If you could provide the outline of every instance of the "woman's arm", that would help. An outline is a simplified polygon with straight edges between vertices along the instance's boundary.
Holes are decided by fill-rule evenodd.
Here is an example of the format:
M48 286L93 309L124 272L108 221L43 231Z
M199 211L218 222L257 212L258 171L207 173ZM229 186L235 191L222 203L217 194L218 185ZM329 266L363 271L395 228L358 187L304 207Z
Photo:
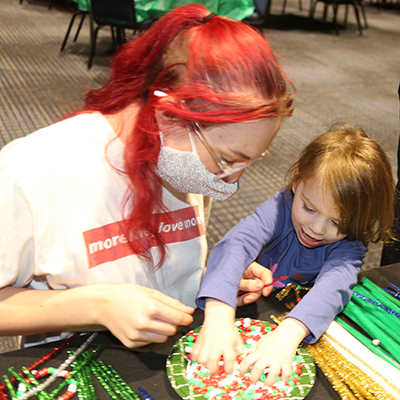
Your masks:
M155 290L132 284L97 284L62 290L35 290L11 287L6 287L0 290L0 313L2 320L0 327L0 335L25 335L59 331L81 332L108 329L126 346L131 348L145 345L152 342L162 342L175 333L178 325L189 325L192 321L192 308Z

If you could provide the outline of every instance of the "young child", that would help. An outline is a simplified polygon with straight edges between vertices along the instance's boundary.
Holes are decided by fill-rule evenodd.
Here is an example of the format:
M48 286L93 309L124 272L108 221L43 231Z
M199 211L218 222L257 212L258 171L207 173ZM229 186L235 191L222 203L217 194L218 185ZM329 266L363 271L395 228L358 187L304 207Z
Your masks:
M285 383L290 378L292 362L298 346L303 340L308 343L314 343L349 301L369 243L385 242L391 239L391 227L393 220L394 184L390 162L381 147L360 129L350 124L341 124L333 127L326 133L313 140L303 151L298 160L289 171L290 181L287 187L278 191L258 208L255 213L239 222L215 247L211 253L197 299L197 305L205 309L204 324L190 356L207 367L212 372L216 372L219 359L223 356L225 371L231 373L234 361L243 351L243 344L234 325L236 300L239 282L247 266L255 260L270 270L263 283L262 295L267 296L271 293L273 279L283 275L288 278L273 283L278 288L290 283L313 286L283 321L276 330L259 341L255 351L244 358L240 365L239 373L244 374L251 368L251 381L256 382L265 368L270 368L265 384L272 385L280 373Z

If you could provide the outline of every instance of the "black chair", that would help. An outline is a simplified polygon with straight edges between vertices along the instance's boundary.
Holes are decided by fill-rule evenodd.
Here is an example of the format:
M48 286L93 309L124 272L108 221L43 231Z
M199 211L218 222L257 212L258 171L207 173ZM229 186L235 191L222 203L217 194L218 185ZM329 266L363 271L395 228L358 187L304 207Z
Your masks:
M80 16L81 18L75 35L73 41L76 42L82 26L86 16L90 11L91 6L90 4L90 0L76 0L70 2L74 4L74 11L69 24L66 34L62 43L60 51L63 51L65 47L69 37L70 32L75 21L76 17Z
M281 14L285 14L286 7L287 3L287 0L283 0L282 9ZM302 0L298 0L298 3L299 11L302 11L303 9Z
M347 25L348 9L351 5L353 7L360 35L362 35L363 27L365 30L368 26L366 15L364 7L363 0L314 0L310 7L310 18L313 18L316 6L318 2L324 3L323 19L325 20L328 12L328 7L331 6L333 10L333 26L336 34L339 34L339 31L337 21L337 15L338 9L341 4L346 6L345 12L344 25L345 29ZM360 13L362 15L364 23L364 28L361 22Z
M125 43L125 29L133 30L136 34L136 31L149 28L153 21L144 21L140 23L137 23L135 6L134 0L91 0L90 23L90 51L88 65L89 70L92 66L98 33L101 28L105 26L111 26L113 41L118 45Z
M270 12L271 0L254 0L255 12L247 18L246 18L241 21L260 30L267 24L268 19Z

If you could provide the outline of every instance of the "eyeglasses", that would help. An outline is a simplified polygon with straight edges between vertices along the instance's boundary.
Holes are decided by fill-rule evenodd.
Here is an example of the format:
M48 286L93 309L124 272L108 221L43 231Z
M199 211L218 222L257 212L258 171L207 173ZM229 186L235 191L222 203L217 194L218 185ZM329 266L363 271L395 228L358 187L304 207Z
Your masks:
M265 150L260 156L253 160L233 163L229 165L226 161L221 159L221 157L217 155L207 140L202 130L197 122L192 121L192 127L194 132L203 144L217 165L218 165L222 172L215 174L214 180L218 180L232 175L243 170L244 169L253 165L268 156L269 152L268 150Z

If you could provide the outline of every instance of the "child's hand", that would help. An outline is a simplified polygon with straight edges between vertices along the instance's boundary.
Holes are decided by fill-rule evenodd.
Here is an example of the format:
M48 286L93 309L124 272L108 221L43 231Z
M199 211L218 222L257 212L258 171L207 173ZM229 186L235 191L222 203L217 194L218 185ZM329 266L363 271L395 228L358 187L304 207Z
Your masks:
M226 304L213 299L207 299L206 303L204 324L191 351L191 359L197 361L208 369L212 373L218 372L218 363L223 355L225 373L232 373L234 362L238 355L242 354L243 350L243 342L238 331L234 325L235 315L235 310Z
M242 376L253 366L250 374L250 378L253 383L258 381L265 368L269 368L267 379L264 382L265 385L270 386L275 383L278 376L282 374L282 380L286 383L290 378L292 369L291 365L295 357L297 348L301 342L309 333L308 329L298 320L291 318L287 318L271 333L262 338L258 343L255 351L245 357L240 365L239 372Z

